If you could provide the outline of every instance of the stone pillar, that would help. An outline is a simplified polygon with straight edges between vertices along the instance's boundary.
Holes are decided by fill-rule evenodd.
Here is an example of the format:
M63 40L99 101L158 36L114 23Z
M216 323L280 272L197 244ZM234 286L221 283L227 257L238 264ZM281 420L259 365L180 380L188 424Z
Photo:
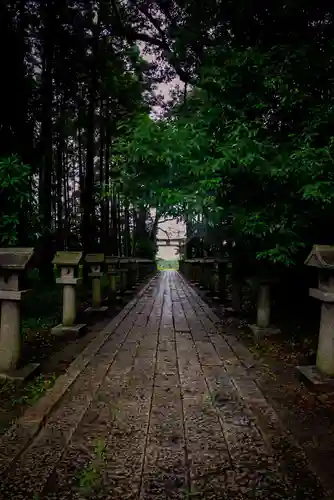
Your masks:
M145 266L145 262L141 262L140 259L136 259L136 266L135 270L136 274L136 283L138 283L138 284L146 277Z
M186 276L187 280L191 281L191 274L192 272L191 265L192 267L191 263L191 259L188 259L186 262Z
M107 272L109 284L109 298L112 302L116 299L117 291L117 270L118 258L113 256L107 256L106 259L107 268Z
M72 284L63 284L63 301L62 322L63 327L73 327L76 317L76 287Z
M219 278L219 294L220 298L222 301L226 301L227 297L227 284L228 264L228 260L223 258L218 261L219 271L218 270Z
M117 273L116 269L111 269L109 272L109 282L111 294L112 296L116 296L117 287L116 280Z
M206 278L207 270L205 262L205 259L201 258L203 259L199 259L199 264L201 267L201 271L199 281L199 287L200 289L204 289L206 286Z
M196 257L192 262L192 282L195 286L198 281L198 260Z
M127 273L128 275L128 259L122 258L120 258L119 263L120 283L120 293L125 294L127 290L128 282Z
M218 261L213 262L212 279L212 293L213 297L216 301L220 299L221 291L220 270L220 265Z
M190 271L189 278L192 283L195 283L196 279L196 259L191 259L190 262Z
M91 273L92 281L92 305L93 309L100 309L101 305L101 281L102 273L100 274L96 274L100 272L99 271L95 271L93 275L93 273Z
M258 293L257 314L257 325L261 328L265 328L269 326L270 322L270 312L271 307L270 296L270 288L269 284L261 283L259 289Z
M189 274L189 260L187 259L186 258L183 262L183 273L184 277L188 280Z
M242 272L240 272L240 268L239 264L234 261L227 265L230 270L230 274L229 274L231 282L231 307L225 307L226 312L233 314L239 314L241 311L241 303L242 283L243 281L242 276ZM227 268L226 271L227 273Z
M254 325L249 325L253 333L255 342L259 342L263 337L274 335L280 333L279 329L270 325L271 302L270 291L271 280L261 280L259 284L257 304L257 323Z
M237 280L232 277L231 293L232 295L231 299L232 311L236 313L240 313L241 311L241 296L242 286L241 282Z
M321 308L321 317L319 335L317 354L316 361L316 365L320 372L329 376L334 376L334 303L329 303L323 302Z
M202 261L201 259L197 259L196 268L197 266L196 279L196 286L199 286L203 279L203 266Z
M82 258L82 252L58 252L52 262L61 268L61 276L55 281L63 287L63 300L62 323L51 329L51 332L55 335L73 334L77 335L85 329L86 325L84 324L75 324L76 316L76 292L77 286L81 283L81 279L75 277L75 272Z
M16 301L2 300L1 305L0 355L0 372L7 372L16 368L20 358L21 352L21 334L20 329L21 325L20 316L20 303Z
M137 283L143 282L144 281L150 277L155 273L155 261L153 260L141 258L137 258L136 261L136 279Z
M137 270L137 266L136 259L133 258L128 260L128 267L127 286L128 290L131 291L136 287Z
M213 288L213 277L214 271L213 267L214 263L214 259L210 258L207 258L203 259L202 267L203 271L202 276L203 276L202 283L200 287L201 288L205 289L212 292Z

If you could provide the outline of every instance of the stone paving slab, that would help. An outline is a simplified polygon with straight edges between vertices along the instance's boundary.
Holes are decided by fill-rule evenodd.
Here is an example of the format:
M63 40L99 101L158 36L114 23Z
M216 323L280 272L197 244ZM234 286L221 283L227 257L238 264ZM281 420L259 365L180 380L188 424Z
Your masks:
M206 499L315 500L327 498L317 478L310 469L305 457L262 394L253 375L253 359L247 348L235 338L222 332L218 318L177 272L164 272L151 282L92 342L72 364L66 374L58 379L53 389L23 416L0 440L0 500L124 499Z

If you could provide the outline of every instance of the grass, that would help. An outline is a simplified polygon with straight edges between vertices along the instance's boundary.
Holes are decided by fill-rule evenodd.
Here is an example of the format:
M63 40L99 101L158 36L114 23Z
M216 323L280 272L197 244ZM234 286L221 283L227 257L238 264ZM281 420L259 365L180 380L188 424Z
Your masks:
M8 396L10 409L12 409L17 406L27 405L31 405L35 403L45 392L53 386L56 379L56 375L52 375L47 377L43 375L39 375L38 377L29 382L24 386L20 387L16 397L10 397L11 394L15 393L15 389L18 389L14 381L4 381L0 386L0 392L1 400Z
M53 375L46 378L44 375L40 375L32 381L27 384L24 388L24 394L20 397L18 399L14 400L15 404L23 405L24 404L28 404L30 405L34 403L49 389L53 386L57 376Z
M167 260L159 259L158 258L157 263L158 270L178 270L179 266L179 261L174 259L175 260Z
M98 439L95 444L94 449L93 457L87 465L77 474L76 478L78 482L78 486L82 494L91 494L92 492L100 487L102 480L102 475L101 468L105 460L106 442L102 439Z

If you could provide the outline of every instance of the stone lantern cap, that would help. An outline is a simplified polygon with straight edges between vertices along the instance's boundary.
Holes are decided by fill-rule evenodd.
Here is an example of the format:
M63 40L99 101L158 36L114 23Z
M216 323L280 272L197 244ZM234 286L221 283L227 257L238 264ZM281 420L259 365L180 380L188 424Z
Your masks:
M22 295L29 291L27 290L19 290L19 274L23 272L34 255L34 248L8 248L0 248L0 300L19 301L22 299Z
M88 275L93 278L99 278L103 276L103 274L101 270L101 266L104 262L105 257L103 253L95 253L97 254L90 253L92 254L87 254L85 257L85 261L90 265L91 271Z
M334 246L326 245L314 245L310 253L305 261L305 264L310 266L315 267L322 269L334 270Z
M310 288L309 295L324 302L334 302L334 246L324 245L315 245L306 260L305 264L319 269L318 288Z
M111 256L106 256L105 259L106 263L109 264L117 264L119 261L119 257Z
M61 267L76 267L80 262L82 258L82 252L66 251L61 251L57 252L52 262L57 265Z
M21 272L25 270L27 265L33 256L34 254L34 248L12 248L0 248L0 270L7 270L14 271L10 274L15 274L15 272Z
M61 268L61 274L60 278L57 278L56 281L58 284L67 285L78 285L81 281L81 279L74 276L75 268L80 262L82 258L82 252L62 251L56 252L56 254L52 262L57 265Z
M104 261L105 257L103 253L90 253L85 256L85 261L89 264L102 264Z
M131 262L131 259L127 257L120 257L119 259L119 263L122 264L127 264Z
M228 257L218 257L217 259L216 257L216 262L220 264L228 264L230 261Z

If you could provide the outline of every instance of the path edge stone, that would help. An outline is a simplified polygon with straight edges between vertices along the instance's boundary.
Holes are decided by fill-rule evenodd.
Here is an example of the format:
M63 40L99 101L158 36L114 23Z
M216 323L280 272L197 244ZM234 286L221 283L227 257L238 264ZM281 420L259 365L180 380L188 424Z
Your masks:
M18 418L0 438L0 474L3 473L28 446L37 435L45 424L48 417L54 410L66 392L73 384L95 355L101 348L127 315L136 305L138 301L144 294L157 276L153 276L137 293L133 299L115 316L105 328L99 332L96 336L71 363L64 374L60 375L53 386L32 406L26 410L22 416Z

